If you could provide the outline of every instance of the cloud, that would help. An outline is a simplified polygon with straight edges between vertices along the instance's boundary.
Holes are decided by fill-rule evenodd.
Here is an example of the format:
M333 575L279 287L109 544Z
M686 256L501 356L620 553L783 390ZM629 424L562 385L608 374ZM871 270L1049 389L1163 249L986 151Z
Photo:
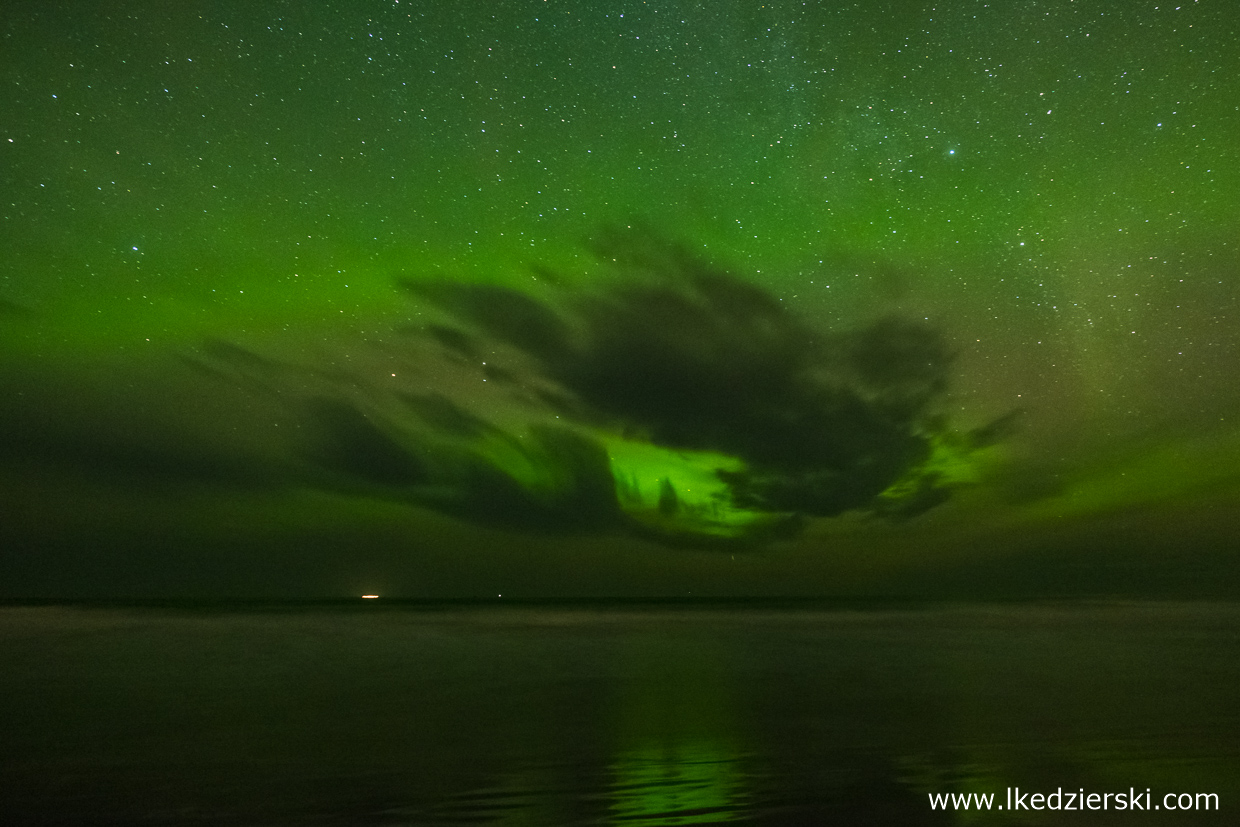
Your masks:
M970 454L1003 437L1007 422L961 434L950 430L940 410L953 362L945 337L924 322L887 316L855 330L821 330L769 292L649 234L609 234L594 249L614 273L586 287L566 287L567 279L541 278L538 291L438 278L401 280L417 323L365 343L341 342L341 353L289 343L281 350L212 339L180 357L193 373L168 377L180 391L126 391L78 416L39 425L36 406L19 406L6 415L26 457L149 482L196 480L223 486L295 486L350 492L426 507L479 525L530 532L639 535L672 545L756 543L793 534L809 520L856 512L903 520L941 503L967 474ZM130 376L95 382L132 389Z
M402 395L411 418L384 419L338 399L314 399L307 405L314 428L305 455L323 468L398 496L475 523L492 527L549 532L614 530L620 528L621 516L607 452L599 442L569 428L536 423L516 437L468 413L439 394Z
M657 478L629 512L647 531L680 538L744 538L797 523L801 518L834 516L853 509L906 517L945 500L950 482L942 472L923 468L948 433L936 409L947 388L952 356L943 335L925 323L890 317L846 333L817 330L768 292L652 237L611 235L598 245L599 256L614 263L620 276L596 289L557 292L542 299L502 286L439 280L405 280L402 285L419 300L438 308L446 318L428 328L429 334L455 354L512 353L523 356L544 390L540 397L584 434L606 434L605 442L630 441L663 449L669 457L729 457L710 470L718 488L711 493L718 519L685 520L684 495L670 474ZM952 442L964 454L970 449L967 435Z

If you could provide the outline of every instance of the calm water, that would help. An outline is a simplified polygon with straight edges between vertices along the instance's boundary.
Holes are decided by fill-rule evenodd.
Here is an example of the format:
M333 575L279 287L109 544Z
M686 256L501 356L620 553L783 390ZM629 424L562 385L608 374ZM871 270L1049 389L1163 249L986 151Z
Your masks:
M16 608L0 609L0 824L160 824L591 825L624 824L1232 824L1240 786L1240 606L1128 604L1116 605L938 607L901 610L582 608L203 610ZM1071 790L1218 793L1220 813L972 813L972 818L930 809L929 792L995 792L1000 804L1008 786L1037 791Z

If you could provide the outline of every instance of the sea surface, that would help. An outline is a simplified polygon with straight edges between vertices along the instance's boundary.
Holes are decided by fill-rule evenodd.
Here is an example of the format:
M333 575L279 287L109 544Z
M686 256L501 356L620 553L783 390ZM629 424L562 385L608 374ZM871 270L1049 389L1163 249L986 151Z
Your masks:
M1240 607L1231 604L1155 603L874 606L778 605L417 605L379 601L352 604L277 606L11 606L0 608L0 824L172 825L640 825L1235 824L1240 815ZM1023 792L1133 793L1153 806L1167 793L1216 794L1218 811L944 811L930 805L934 793L994 793L996 806L1017 786Z

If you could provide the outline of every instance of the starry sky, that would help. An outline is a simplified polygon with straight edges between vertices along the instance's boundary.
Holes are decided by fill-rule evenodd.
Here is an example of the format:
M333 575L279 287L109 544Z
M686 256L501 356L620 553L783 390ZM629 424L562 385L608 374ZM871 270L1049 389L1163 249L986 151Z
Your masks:
M156 4L8 3L0 14L0 382L7 548L0 559L12 595L334 595L376 591L409 597L787 594L1211 594L1234 565L1240 450L1240 236L1240 13L1224 0L1112 2L507 2L384 2Z

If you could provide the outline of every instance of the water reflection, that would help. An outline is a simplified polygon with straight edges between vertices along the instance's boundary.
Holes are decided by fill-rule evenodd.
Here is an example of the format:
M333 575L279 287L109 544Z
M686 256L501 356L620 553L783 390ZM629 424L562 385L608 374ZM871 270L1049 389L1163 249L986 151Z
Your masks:
M745 798L742 783L743 778L734 752L717 741L683 741L655 744L619 754L611 767L613 778L610 824L657 824L666 825L715 824L734 820L745 811Z
M619 675L613 694L613 756L609 764L610 786L609 823L701 824L726 822L745 809L744 771L739 761L740 717L734 698L734 677L729 675L728 652L719 642L675 623L647 629L645 634L626 636L617 648L615 661Z
M1230 606L976 607L890 612L611 612L565 611L212 613L0 610L0 799L0 822L167 824L582 825L794 824L907 825L1055 823L1034 813L935 811L927 796L944 793L1004 794L1006 789L1218 793L1223 813L1143 813L1142 824L1220 823L1240 792L1240 715L1233 698L1240 671L1240 609ZM1080 823L1126 823L1134 814L1110 812Z

